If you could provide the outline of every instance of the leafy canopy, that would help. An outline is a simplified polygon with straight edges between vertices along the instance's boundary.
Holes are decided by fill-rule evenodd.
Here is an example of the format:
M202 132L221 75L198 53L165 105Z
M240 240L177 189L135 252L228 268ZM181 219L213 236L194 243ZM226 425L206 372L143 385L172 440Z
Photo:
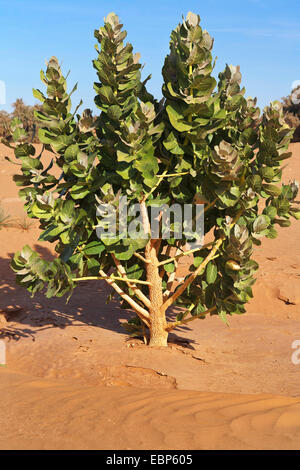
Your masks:
M148 298L147 247L150 242L155 246L159 276L163 295L162 311L175 304L183 308L176 321L165 326L168 330L209 313L218 313L225 322L227 314L239 314L245 311L244 305L252 296L252 289L258 265L252 258L253 245L260 245L262 237L276 238L278 225L284 227L290 225L290 217L300 219L300 212L294 202L298 189L297 183L281 184L282 162L291 156L287 149L293 132L284 121L281 103L275 102L260 112L255 99L244 97L245 89L241 87L241 74L238 66L227 65L216 81L213 75L212 38L200 25L200 16L191 13L171 32L170 49L163 66L163 99L159 102L146 90L149 77L142 81L139 54L134 54L132 45L125 42L126 34L116 15L110 12L101 28L95 31L97 58L92 62L99 80L95 83L95 103L101 113L95 118L88 109L80 115L71 111L71 96L76 87L68 94L66 79L56 58L51 58L40 77L47 91L33 90L33 95L41 101L43 107L34 113L39 122L39 140L54 157L46 168L35 148L26 141L26 132L18 119L14 120L11 127L16 159L21 163L21 173L14 176L29 217L40 219L40 240L54 243L57 257L54 261L44 261L28 245L16 254L12 263L18 282L33 294L44 289L48 297L70 295L80 279L105 278L121 298L123 306L133 308L141 320L151 329L151 303ZM98 240L95 228L99 222L96 215L96 207L99 202L110 202L118 206L119 197L126 195L128 202L142 202L147 211L152 204L180 204L205 203L204 221L205 233L210 233L211 243L190 253L188 274L181 283L176 282L178 259L186 254L186 240L166 239L155 240L122 238ZM52 166L61 168L60 178L53 175Z

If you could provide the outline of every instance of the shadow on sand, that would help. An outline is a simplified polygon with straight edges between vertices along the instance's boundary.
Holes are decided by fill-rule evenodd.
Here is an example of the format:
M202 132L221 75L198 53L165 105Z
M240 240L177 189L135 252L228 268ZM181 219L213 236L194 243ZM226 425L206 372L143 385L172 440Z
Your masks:
M0 324L0 337L9 337L9 339L18 340L23 337L30 337L35 341L35 335L41 330L53 328L63 328L84 324L109 330L128 336L125 330L121 325L121 321L127 321L135 315L133 311L121 309L118 299L113 299L107 305L106 300L112 289L103 281L84 281L79 284L68 303L66 303L66 298L54 298L48 299L42 294L38 294L33 297L23 288L16 284L14 272L10 268L10 258L0 258L0 313L4 313L7 322ZM34 245L35 250L45 259L52 260L53 256L49 250L39 245ZM170 342L177 342L190 348L192 342L171 333L169 337ZM169 319L173 321L176 313L169 315ZM187 326L177 331L189 330Z

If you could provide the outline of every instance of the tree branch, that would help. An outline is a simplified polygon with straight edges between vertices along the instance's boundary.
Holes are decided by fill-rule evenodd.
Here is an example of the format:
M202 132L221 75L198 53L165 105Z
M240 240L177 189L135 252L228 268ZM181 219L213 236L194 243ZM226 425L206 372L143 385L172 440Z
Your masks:
M216 241L214 246L211 250L209 254L203 261L199 266L185 281L177 290L177 291L164 302L164 308L166 309L176 301L176 300L186 289L194 280L198 275L206 266L210 262L227 236L223 233L220 238ZM240 217L244 210L245 209L241 209L236 216L230 225L230 229L232 228Z
M151 229L150 225L149 220L147 209L145 202L145 201L144 197L140 203L140 208L141 212L142 222L144 233L150 236L151 238Z
M167 255L165 256L170 256L170 254L172 247L173 246L169 245L168 246L165 253ZM162 268L159 270L159 274L162 279L163 277L165 272L164 268ZM165 263L158 263L158 267L163 265Z
M148 260L138 253L136 252L135 251L134 256L135 256L141 260L145 263L149 263L149 260Z
M167 264L171 262L179 259L180 257L189 255L195 252L200 251L214 244L216 242L211 242L204 245L200 248L198 248L186 251L187 252L182 252L175 256L166 260L161 261L158 265L159 266L163 266L161 265Z
M104 273L104 275L98 276L90 276L78 278L73 278L72 280L75 282L79 281L94 280L105 280L109 279L117 281L132 282L139 283L145 285L150 285L151 283L147 281L143 281L136 279L132 279L121 277L113 276L109 276Z
M148 198L157 188L166 174L167 172L167 170L165 170L162 175L158 175L156 176L160 178L159 179L158 182L154 185L150 192L146 194L143 198L143 202L145 202Z
M188 323L198 318L206 315L215 311L218 308L215 306L205 311L193 316L186 319L183 319L179 321L173 322L168 323L167 328L166 328L168 332L174 329L178 326ZM190 311L191 310L186 310L188 311L184 313L189 313Z
M190 172L189 171L176 173L168 174L166 174L166 170L162 175L155 175L159 178L163 178L174 177L190 174Z
M130 306L134 309L137 314L145 323L149 328L150 326L149 318L150 318L149 312L142 307L137 303L128 295L108 276L106 276L106 273L102 270L98 271L101 275L111 287L113 287L116 291L124 300L128 302Z
M186 319L184 318L195 306L195 304L193 304L184 312L182 320L177 321L168 323L167 328L168 332L180 325L188 323L196 319L206 315L213 312L217 310L217 306L216 305L210 308L205 311L193 316ZM231 299L231 295L230 295L223 300L226 300Z
M177 270L178 264L177 258L176 256L179 251L180 251L179 248L177 248L175 257L174 258L174 270L169 276L167 284L167 288L163 295L164 301L167 299L171 292L174 284Z
M115 256L116 255L112 254L113 259L117 269L126 282L129 287L133 290L139 299L143 302L146 307L150 308L150 301L143 293L135 284L134 280L131 282L129 282L125 269L121 263Z

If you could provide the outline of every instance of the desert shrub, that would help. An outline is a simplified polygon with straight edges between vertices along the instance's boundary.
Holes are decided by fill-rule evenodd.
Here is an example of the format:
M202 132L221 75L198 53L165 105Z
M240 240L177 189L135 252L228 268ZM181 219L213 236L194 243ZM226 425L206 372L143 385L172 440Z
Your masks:
M11 118L10 114L5 111L1 110L3 111L0 111L0 137L4 137L8 135L9 135L10 128Z
M0 111L0 137L7 138L9 139L10 135L10 127L13 120L16 119L20 120L26 132L26 137L24 137L24 141L36 143L39 143L38 134L39 121L35 117L35 111L40 110L42 106L38 105L31 106L25 104L22 99L19 98L12 104L13 110L10 114L4 111Z
M295 129L292 141L295 142L300 142L300 86L290 92L292 93L288 96L283 98L283 107L285 120L291 128Z
M52 163L46 167L32 145L24 142L26 133L19 120L14 120L12 130L16 159L21 162L22 175L15 175L14 180L21 187L20 194L29 217L40 219L41 239L55 244L57 258L50 262L42 259L28 246L16 253L12 265L18 282L33 294L43 290L47 297L69 295L82 280L104 279L120 298L123 307L133 309L140 320L128 323L135 330L140 322L150 334L150 345L166 346L169 331L210 314L218 314L225 323L229 315L245 313L245 305L251 297L258 264L252 257L253 245L260 245L263 237L273 238L277 236L276 226L289 227L291 217L298 219L300 214L294 202L298 189L297 183L281 184L282 162L292 156L287 150L293 132L284 121L282 105L276 101L260 112L255 99L244 97L245 89L241 87L241 74L238 66L227 65L216 81L213 75L212 37L200 27L200 17L190 12L171 34L170 49L163 66L163 99L159 102L145 89L148 79L142 80L138 53L134 55L132 45L124 42L126 35L116 14L110 13L101 28L95 31L97 56L93 62L99 80L93 85L96 93L95 102L101 112L95 121L89 109L77 115L78 107L71 113L71 95L75 88L68 94L66 79L56 58L52 56L41 76L47 91L34 90L34 96L42 102L42 109L34 114L40 122L39 139L53 155ZM178 211L188 204L199 206L202 211L205 232L211 236L206 244L192 248L190 244L197 241L197 235L186 234L180 238L175 238L176 220L172 220L170 234L160 209L158 215L160 233L152 236L151 207L165 205L169 207L176 202ZM128 203L138 203L139 217L127 212L124 228L119 219L119 232L112 238L108 236L99 237L98 229L104 229L109 220L95 208L108 203L121 213L120 196L126 196ZM184 255L188 261L188 271L183 281L178 283L178 262ZM140 235L134 239L126 233L128 222L139 222ZM62 170L58 179L50 172L54 164ZM176 319L171 317L174 306L181 307ZM190 233L196 222L196 213L190 219Z

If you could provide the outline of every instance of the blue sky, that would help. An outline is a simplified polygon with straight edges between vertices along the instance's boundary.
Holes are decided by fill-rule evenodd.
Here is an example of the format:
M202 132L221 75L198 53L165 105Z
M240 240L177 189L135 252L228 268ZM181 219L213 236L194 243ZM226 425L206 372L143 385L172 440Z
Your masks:
M292 82L300 79L300 0L188 0L184 1L174 0L98 0L72 1L56 0L0 0L0 65L0 80L5 81L7 92L7 104L0 107L10 111L10 104L18 97L22 97L27 104L32 104L37 101L32 97L32 87L41 88L39 73L50 56L55 55L61 60L65 71L71 70L69 81L69 89L78 81L78 90L73 96L74 105L82 98L85 106L95 109L93 102L94 94L92 86L97 77L90 61L96 57L94 32L103 22L103 17L112 11L118 14L128 32L128 40L133 44L135 52L141 52L141 62L146 64L143 71L144 77L152 72L152 79L148 84L149 90L157 96L161 97L161 68L169 46L169 36L171 31L189 10L199 14L201 18L201 26L209 31L215 40L213 53L218 57L215 71L216 75L227 64L240 65L247 96L257 96L259 105L263 107L271 101L286 95L290 92Z

